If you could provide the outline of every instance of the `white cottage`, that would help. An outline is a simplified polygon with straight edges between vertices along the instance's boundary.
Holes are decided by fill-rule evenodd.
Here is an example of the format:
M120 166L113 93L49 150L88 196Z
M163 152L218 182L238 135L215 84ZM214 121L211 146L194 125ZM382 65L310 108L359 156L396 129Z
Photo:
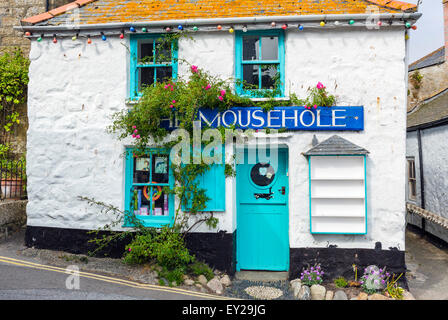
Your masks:
M206 206L220 220L215 230L202 225L188 235L188 247L200 258L217 268L231 272L238 270L289 271L293 277L307 264L321 263L329 277L351 272L352 264L363 266L371 264L384 265L394 272L405 271L405 201L407 70L407 40L409 30L419 17L415 5L397 1L372 0L282 1L166 0L78 0L71 4L23 21L22 29L31 41L28 111L29 120L27 166L29 199L26 244L30 246L82 252L87 250L87 232L109 223L110 219L76 198L82 195L115 205L123 210L131 208L129 190L151 188L173 183L168 167L157 172L156 164L166 164L167 157L156 152L147 157L148 164L122 157L130 144L120 142L105 130L113 113L133 106L142 85L167 77L177 78L188 74L189 66L177 62L185 60L218 76L248 81L262 89L272 85L272 74L260 67L269 63L278 69L282 90L276 99L287 99L290 92L305 97L308 88L322 81L338 98L337 106L310 110L302 106L275 108L267 113L256 109L246 110L254 128L284 128L278 136L279 160L275 169L263 161L253 164L236 164L236 176L226 178L219 169L212 171L204 181L212 199ZM144 68L130 58L133 54L143 57L151 51L160 34L188 31L195 41L182 37L171 53L178 58L167 63ZM164 195L154 200L147 199L147 205L139 204L138 213L147 226L159 226L171 222L174 199ZM204 111L203 118L210 122L219 118L222 126L237 122L238 108L223 115ZM234 89L241 94L251 94L242 90L237 84ZM239 152L233 148L226 148L226 153ZM259 132L256 136L263 139L265 133ZM147 180L148 173L157 181Z

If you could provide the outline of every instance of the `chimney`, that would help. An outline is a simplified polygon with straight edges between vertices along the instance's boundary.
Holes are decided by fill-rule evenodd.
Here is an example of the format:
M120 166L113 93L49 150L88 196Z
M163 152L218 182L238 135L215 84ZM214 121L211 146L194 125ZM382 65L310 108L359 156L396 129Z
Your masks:
M444 20L444 28L445 50L445 61L448 61L448 0L443 0L443 4Z

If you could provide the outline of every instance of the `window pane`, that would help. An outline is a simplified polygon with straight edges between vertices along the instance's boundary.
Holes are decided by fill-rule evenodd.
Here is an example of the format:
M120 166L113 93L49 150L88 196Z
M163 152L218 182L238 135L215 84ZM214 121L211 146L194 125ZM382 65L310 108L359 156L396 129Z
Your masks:
M157 187L153 187L153 200L154 198L153 207L153 215L156 216L167 216L169 215L169 211L168 194L162 191L164 190Z
M152 67L146 67L142 68L138 68L139 76L139 91L141 91L145 86L152 85L154 82L154 68Z
M261 39L257 36L246 36L248 37L243 37L243 60L258 60L259 58L259 39Z
M153 155L152 160L152 182L159 183L168 183L169 181L169 159L168 155Z
M149 215L150 211L150 187L148 186L138 186L140 187L135 187L134 189L131 206L133 207L134 213L136 215Z
M171 63L172 59L171 52L171 44L167 42L156 41L156 59L157 63Z
M277 60L278 58L278 37L262 37L262 60Z
M133 183L150 183L149 178L150 180L150 158L149 156L147 157L135 157L134 160L134 166Z
M274 89L275 83L275 82L278 77L277 65L262 65L261 68L262 81L261 86L262 89Z
M259 65L243 65L243 81L244 81L243 85L244 89L258 89L259 87L259 68L258 70Z
M143 63L147 64L149 63L153 63L154 59L154 50L153 41L152 39L150 40L145 40L139 41L139 45L138 60L139 63Z
M172 77L172 67L157 67L157 71L156 69L157 75L157 82L163 82L171 79Z

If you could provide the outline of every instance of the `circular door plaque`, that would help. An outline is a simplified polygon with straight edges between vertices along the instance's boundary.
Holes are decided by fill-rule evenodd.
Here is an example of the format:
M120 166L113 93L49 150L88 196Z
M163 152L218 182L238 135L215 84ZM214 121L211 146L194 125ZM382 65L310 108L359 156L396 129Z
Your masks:
M273 181L275 177L275 171L273 167L269 164L267 163L258 163L252 167L250 174L250 177L253 183L257 185L262 187L270 185Z

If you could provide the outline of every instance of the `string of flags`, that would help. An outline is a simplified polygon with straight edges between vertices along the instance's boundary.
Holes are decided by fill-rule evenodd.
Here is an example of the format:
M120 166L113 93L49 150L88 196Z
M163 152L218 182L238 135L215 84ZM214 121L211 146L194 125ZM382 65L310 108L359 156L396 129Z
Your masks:
M330 25L339 26L344 25L339 21L335 21L329 22L322 20L317 24L321 27L325 27ZM406 29L411 29L416 30L418 26L412 25L409 21L405 21L404 25ZM130 34L139 32L135 26L131 26L127 30ZM281 24L281 29L285 30L294 28L286 23ZM175 31L175 28L168 26L163 28L164 31L168 33ZM119 34L119 39L124 39L126 32L123 28ZM107 35L101 31L99 35L103 41L107 41ZM295 28L300 31L305 30L305 26L299 23ZM235 26L229 26L226 30L230 33L235 33ZM196 26L189 26L188 28L195 32L199 31L201 29ZM40 42L44 39L45 35L41 34L36 37L36 41ZM183 31L187 28L180 24L176 27L178 31ZM356 25L356 21L352 19L346 23L350 26ZM90 44L92 43L92 38L90 34L87 34L87 43ZM248 30L247 24L241 27L241 32L247 32ZM145 27L141 27L139 33L147 33L148 29ZM55 44L58 42L58 38L56 34L53 34L52 37ZM79 31L72 38L72 40L75 41L79 39ZM270 23L271 28L277 28L277 23L274 21ZM224 29L222 25L218 24L215 29L220 31ZM26 37L32 37L33 35L30 31L26 31L25 34ZM380 28L384 23L383 21L378 21L377 24ZM392 25L392 20L389 20L389 25ZM406 31L406 40L409 36ZM204 28L204 30L210 30L210 28ZM83 37L86 37L84 34Z

